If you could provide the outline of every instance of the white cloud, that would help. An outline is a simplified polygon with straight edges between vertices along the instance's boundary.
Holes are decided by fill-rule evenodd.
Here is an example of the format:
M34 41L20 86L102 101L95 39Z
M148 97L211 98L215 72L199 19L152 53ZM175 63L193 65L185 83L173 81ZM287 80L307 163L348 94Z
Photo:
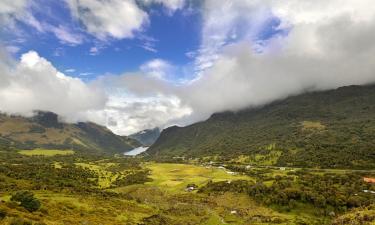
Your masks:
M36 5L34 1L22 0L4 0L0 2L0 24L2 25L1 29L7 30L16 36L22 34L22 32L17 26L17 22L21 22L34 28L39 32L46 32L45 28L42 23L35 18L32 11L33 8L36 8Z
M8 113L15 113L25 115L31 115L34 110L43 110L55 112L71 121L75 121L83 116L91 110L101 109L106 101L106 97L102 91L92 85L84 83L79 79L67 76L56 70L50 62L39 56L35 51L33 51L23 54L19 62L13 62L3 54L0 59L12 62L7 64L0 64L0 77L1 81L0 90L0 103L1 101L0 111Z
M229 110L236 110L261 105L309 90L324 90L347 85L364 84L375 82L374 70L375 38L375 6L371 0L363 0L359 5L350 0L315 1L301 0L289 0L287 4L276 0L262 1L253 0L243 1L221 1L222 4L207 0L205 6L202 45L200 55L197 59L200 63L200 76L193 81L184 85L175 85L145 76L124 77L123 86L132 94L138 96L173 96L180 100L180 107L190 109L190 113L171 119L179 124L186 124L205 119L213 113ZM262 51L258 51L259 44L253 39L266 25L266 21L276 16L281 22L279 29L288 29L287 35L275 35L262 46ZM248 21L255 15L255 20ZM210 65L206 67L201 65Z
M185 4L185 0L144 0L143 3L148 4L156 3L164 5L167 9L171 10L172 13L178 9L182 9L183 8Z
M81 21L86 28L88 32L94 35L100 39L114 38L117 39L130 38L134 36L134 32L142 29L142 26L148 22L148 14L139 8L134 0L109 0L105 1L97 0L66 0L74 17Z
M217 0L207 0L204 2L203 19L203 25L202 29L201 46L198 52L195 63L197 72L199 73L213 66L214 61L217 60L222 50L226 45L237 42L239 40L248 40L249 42L254 40L270 17L270 12L268 8L263 6L256 0L245 0L239 1L221 0L219 4Z
M8 52L12 54L14 54L20 51L20 47L18 46L13 45L9 45L5 47L7 51Z
M169 63L169 62L162 59L154 59L147 62L140 66L140 70L146 74L155 78L163 80L167 80L168 78L168 76L172 76L174 72L175 69L174 66Z
M144 76L137 74L126 74L122 76L107 76L92 83L85 83L80 79L65 75L57 70L51 63L34 51L28 52L22 55L20 61L12 61L4 52L0 51L0 95L0 111L12 114L20 114L26 116L32 116L34 110L43 110L55 112L60 115L68 122L84 121L89 120L107 126L118 134L127 135L151 127L162 127L173 124L175 120L191 114L191 108L183 106L181 101L176 95L168 94L147 95L150 90L157 83L165 85L161 80L153 78L153 84L145 85L142 79L153 76ZM160 65L156 60L150 67L156 69L164 66L162 60ZM68 69L64 72L74 72L74 69ZM82 73L79 75L88 75L91 73ZM124 88L129 83L129 89ZM136 92L140 95L132 95ZM139 92L144 89L143 94Z
M375 52L375 7L371 0L356 1L348 0L315 1L297 0L279 1L275 0L263 1L258 0L238 1L223 1L219 6L215 0L206 2L201 54L197 61L210 67L200 67L203 71L201 76L190 85L186 89L180 98L193 109L195 119L203 119L215 112L227 110L236 110L263 104L308 90L322 90L347 85L375 82L375 65L373 61ZM259 31L266 20L275 16L281 20L280 29L288 29L288 36L276 36L267 42L261 54L254 49L255 44L251 37ZM246 29L245 34L238 37L233 41L229 41L235 27L241 27ZM252 11L259 15L255 26L249 16ZM251 22L247 23L237 18L247 18ZM235 30L237 34L242 30Z
M5 0L0 2L0 24L4 25L2 28L13 35L21 37L25 35L22 30L18 25L17 22L20 22L34 28L37 32L44 33L50 32L54 34L59 41L63 44L68 44L74 46L83 43L84 39L83 35L68 27L63 25L54 26L49 23L41 21L35 18L34 13L42 12L41 8L35 1L17 0Z
M191 113L189 108L181 106L181 102L178 98L171 96L164 96L160 95L152 97L142 97L140 98L132 95L116 94L112 93L108 101L104 110L93 112L88 116L89 119L98 123L103 124L110 128L114 132L121 135L128 135L145 129L157 127L164 127L173 124L173 119L180 118Z
M106 40L109 38L120 39L129 38L133 38L136 32L141 31L149 22L149 16L146 11L139 6L135 0L108 0L104 1L100 0L65 0L68 4L72 14L75 18L82 22L88 32L102 40ZM138 3L146 6L152 3L158 3L163 5L167 9L173 12L184 7L185 0L143 0ZM143 47L147 50L154 51L155 49L153 46L145 45Z
M89 53L91 56L94 56L99 54L99 48L95 46L94 46L90 48Z
M68 69L66 69L65 72L68 73L74 73L76 70L72 68Z
M141 48L145 49L145 50L150 52L157 53L158 52L156 48L154 46L146 44L144 44L140 46Z
M90 72L83 72L78 75L83 76L88 76L94 74Z
M82 35L78 33L73 32L73 31L66 27L61 25L60 25L56 27L52 26L49 26L49 30L54 33L55 37L59 39L62 44L68 44L73 46L78 45L83 43L84 39Z
M0 23L6 24L10 22L17 17L18 17L25 12L24 11L27 5L27 0L4 0L0 1Z

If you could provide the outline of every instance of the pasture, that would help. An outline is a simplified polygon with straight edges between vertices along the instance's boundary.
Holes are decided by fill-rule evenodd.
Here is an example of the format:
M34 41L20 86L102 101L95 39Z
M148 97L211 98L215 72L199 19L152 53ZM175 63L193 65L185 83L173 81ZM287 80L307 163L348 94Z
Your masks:
M36 149L32 150L22 150L18 151L18 153L23 155L30 156L47 156L45 157L60 155L71 155L75 153L73 150L63 150L45 149Z
M205 167L196 165L184 164L160 163L150 163L143 165L152 171L150 176L154 181L147 183L148 185L155 186L174 192L184 191L188 184L195 184L200 187L206 184L210 180L215 182L220 181L243 180L247 180L251 179L250 177L238 174L230 174L230 172L224 169L220 169L216 167Z

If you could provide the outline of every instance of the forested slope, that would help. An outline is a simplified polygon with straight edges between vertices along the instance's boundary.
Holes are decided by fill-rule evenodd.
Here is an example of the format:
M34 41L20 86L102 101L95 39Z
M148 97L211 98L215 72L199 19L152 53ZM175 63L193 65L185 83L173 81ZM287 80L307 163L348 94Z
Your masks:
M225 158L236 158L241 155L245 155L242 160L252 163L257 164L288 166L345 168L375 168L375 85L368 86L351 86L339 88L335 90L309 93L287 98L255 109L249 109L238 112L227 112L214 114L208 120L185 127L171 127L164 130L157 141L147 152L156 157L182 156L193 156L197 157L210 156L221 156Z

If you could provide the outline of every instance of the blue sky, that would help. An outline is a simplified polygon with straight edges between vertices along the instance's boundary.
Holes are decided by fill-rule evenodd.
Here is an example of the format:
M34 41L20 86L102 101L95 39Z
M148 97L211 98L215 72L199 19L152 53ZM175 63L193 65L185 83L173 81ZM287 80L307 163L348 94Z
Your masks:
M177 80L193 79L195 77L197 62L204 40L202 32L204 31L202 1L187 1L182 7L172 10L162 4L156 3L143 5L138 3L139 7L148 15L148 23L133 32L133 36L120 38L108 37L103 39L85 30L85 24L74 16L66 1L58 1L40 0L35 4L30 4L27 9L29 14L40 24L35 25L27 22L27 19L15 20L15 27L1 29L2 41L5 45L13 47L13 54L17 59L24 53L32 50L37 52L41 56L48 59L58 70L70 76L77 77L87 81L92 80L99 76L109 74L120 74L139 71L140 66L154 59L164 60L175 67L173 77ZM279 19L270 14L261 23L261 29L257 31L256 35L250 37L246 36L250 29L248 24L253 22L247 17L243 18L232 28L238 35L233 39L224 38L225 45L248 38L248 41L266 41L276 35L285 34L285 30L278 30ZM62 26L75 40L66 42L61 40L52 30Z
M68 75L90 80L99 75L110 74L119 74L129 72L138 71L140 66L146 62L156 58L165 60L178 67L188 66L193 63L193 58L186 56L188 52L195 51L200 47L201 15L197 6L188 10L179 9L173 12L169 12L166 8L159 4L153 4L148 7L143 7L149 16L149 22L140 30L135 32L134 37L121 39L111 38L107 40L100 40L93 35L85 32L84 25L72 17L71 13L67 5L64 1L57 1L41 0L38 6L30 7L30 10L35 19L43 23L55 26L64 26L77 35L81 36L83 40L79 44L63 43L51 32L39 31L23 21L16 21L16 25L18 32L14 32L13 29L2 30L2 41L9 45L16 46L20 48L14 53L15 57L20 57L23 53L33 50L39 53L39 55L47 59L59 70ZM97 52L91 52L92 49L97 49Z

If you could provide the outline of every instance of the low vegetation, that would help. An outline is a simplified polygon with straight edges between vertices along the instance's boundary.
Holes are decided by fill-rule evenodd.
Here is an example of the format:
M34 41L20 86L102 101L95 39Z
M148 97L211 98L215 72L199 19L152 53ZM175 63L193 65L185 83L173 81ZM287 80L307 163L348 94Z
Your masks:
M32 156L47 156L64 155L70 155L74 154L74 151L70 150L61 150L43 149L36 149L32 150L22 150L17 153L19 153L23 155Z
M362 176L371 177L375 176L374 171L360 172L345 170L326 170L286 168L249 167L239 163L205 162L197 160L188 160L183 163L155 163L137 158L109 157L76 154L72 155L36 156L32 157L6 151L0 153L0 224L44 224L49 225L82 224L209 224L282 224L286 225L301 224L341 224L345 221L375 221L371 215L374 205L374 195L369 191L374 191L374 186L363 181Z

